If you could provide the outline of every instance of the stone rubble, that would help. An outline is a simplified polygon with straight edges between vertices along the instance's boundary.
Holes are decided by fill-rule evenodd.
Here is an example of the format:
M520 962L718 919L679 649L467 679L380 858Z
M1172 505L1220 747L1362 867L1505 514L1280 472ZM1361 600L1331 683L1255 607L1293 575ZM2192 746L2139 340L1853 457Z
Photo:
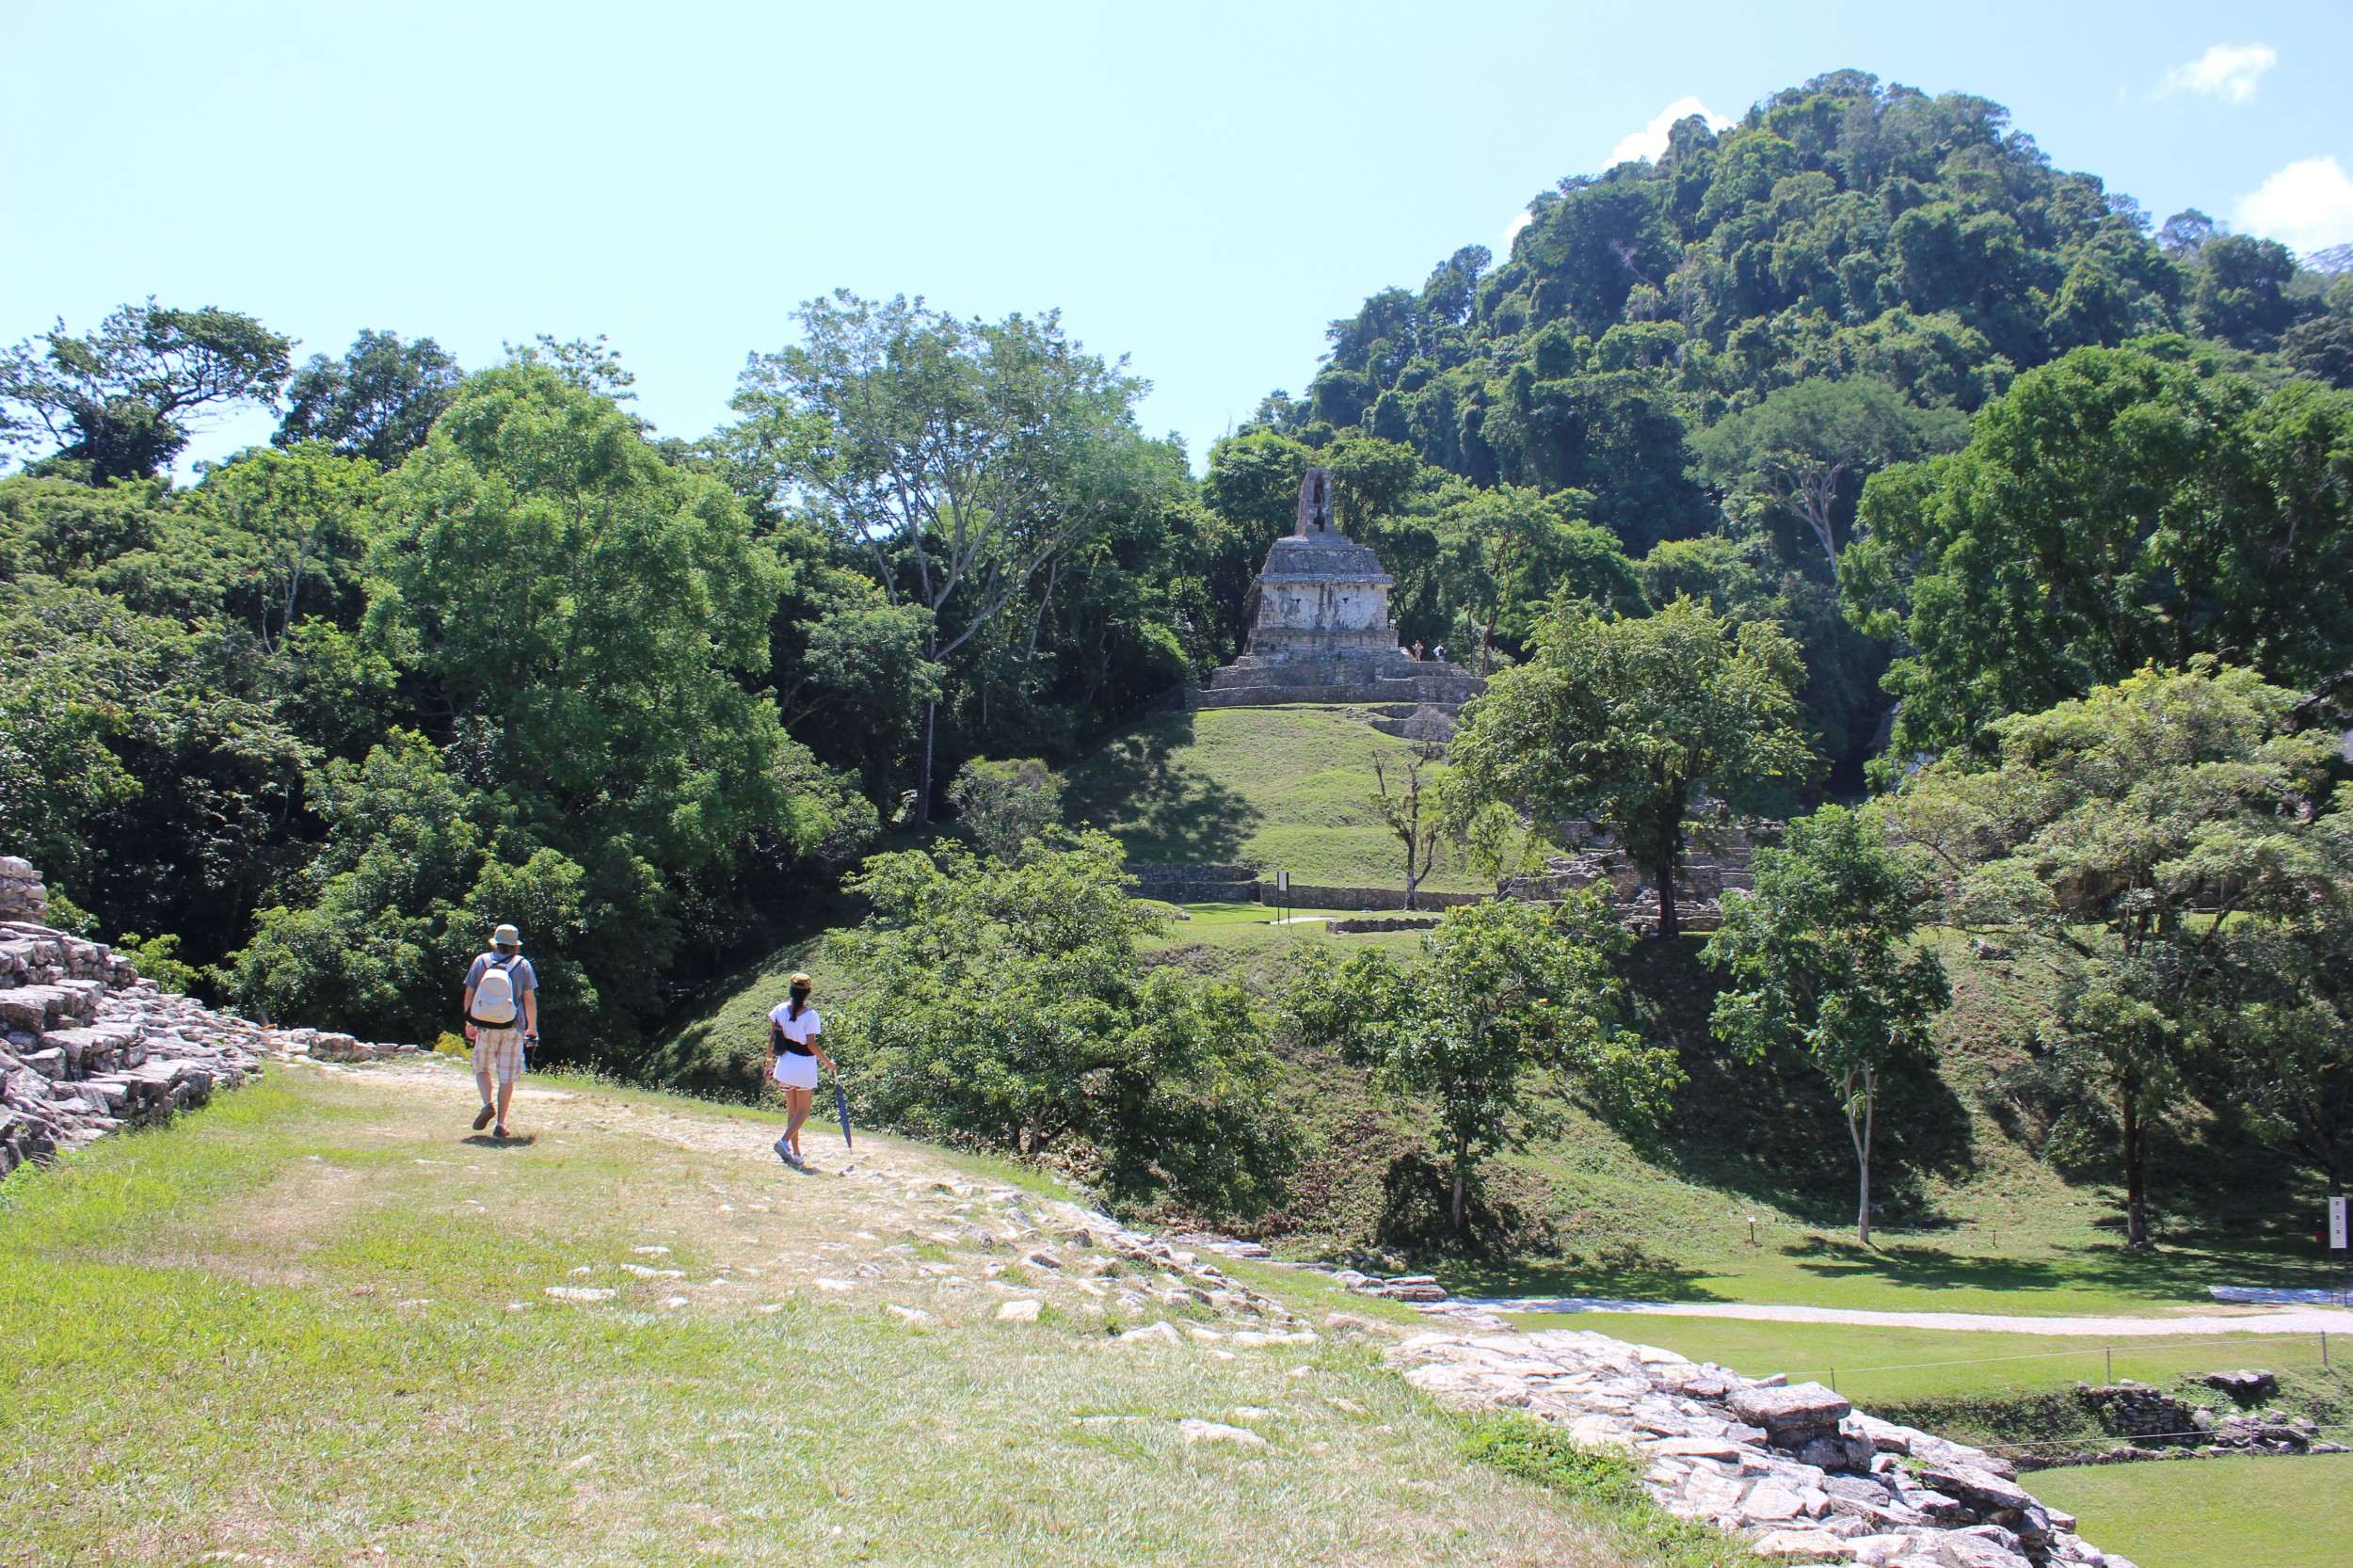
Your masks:
M419 1047L363 1043L349 1035L306 1029L276 1030L207 1008L189 997L162 991L105 944L90 942L48 926L48 891L30 864L15 856L0 856L0 1176L25 1163L86 1145L124 1127L155 1125L259 1074L264 1059L363 1063L417 1051Z
M1455 1408L1508 1407L1561 1426L1579 1448L1618 1449L1646 1465L1641 1484L1667 1512L1745 1536L1760 1557L1803 1561L1853 1561L1883 1568L2133 1567L2075 1536L2073 1517L2044 1506L2018 1484L2015 1465L1989 1452L1857 1413L1845 1399L1818 1384L1750 1378L1669 1352L1582 1331L1557 1330L1529 1335L1426 1331L1393 1349L1389 1360L1416 1386Z

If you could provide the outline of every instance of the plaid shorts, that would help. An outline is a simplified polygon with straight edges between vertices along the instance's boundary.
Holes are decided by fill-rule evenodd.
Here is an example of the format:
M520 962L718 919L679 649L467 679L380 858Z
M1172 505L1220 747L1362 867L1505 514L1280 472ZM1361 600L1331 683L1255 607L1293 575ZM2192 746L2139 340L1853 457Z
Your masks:
M493 1076L501 1083L514 1082L522 1073L524 1061L522 1032L514 1028L500 1029L477 1026L476 1039L472 1047L472 1064L475 1074Z

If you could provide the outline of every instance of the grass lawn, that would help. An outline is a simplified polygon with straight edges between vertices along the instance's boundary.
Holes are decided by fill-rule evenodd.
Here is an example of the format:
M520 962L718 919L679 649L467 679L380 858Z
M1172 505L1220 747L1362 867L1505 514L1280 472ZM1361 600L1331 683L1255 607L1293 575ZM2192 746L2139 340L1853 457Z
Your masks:
M2238 1458L2081 1467L2035 1473L2028 1483L2041 1499L2078 1514L2082 1535L2149 1568L2353 1568L2353 1454L2281 1458Z
M1070 772L1064 816L1073 824L1094 824L1120 838L1136 862L1249 863L1267 875L1287 869L1303 884L1401 888L1401 848L1368 803L1377 788L1371 760L1377 753L1392 765L1391 788L1401 787L1394 764L1412 754L1410 743L1381 734L1348 709L1301 707L1214 710L1155 716L1111 739ZM1445 890L1490 890L1494 884L1443 859L1425 886Z
M2215 1306L2207 1287L2215 1282L2269 1283L2280 1264L2268 1254L2175 1247L2141 1256L2089 1232L2076 1244L2044 1241L1996 1253L1984 1234L1882 1240L1867 1250L1846 1237L1801 1232L1775 1219L1759 1228L1765 1243L1752 1249L1732 1239L1746 1234L1742 1221L1727 1215L1719 1234L1664 1238L1651 1248L1602 1245L1571 1260L1525 1259L1500 1266L1467 1261L1439 1267L1440 1277L1457 1293L1482 1296L1593 1295L1684 1302L1721 1301L1870 1310L1959 1312L2045 1316L2168 1315ZM2302 1272L2276 1276L2302 1284Z
M2316 1337L2217 1334L2187 1338L2121 1338L1677 1318L1633 1314L1524 1315L1512 1319L1520 1329L1581 1328L1715 1362L1753 1377L1785 1371L1792 1380L1831 1383L1861 1407L1929 1399L2007 1397L2073 1388L2078 1381L2101 1383L2121 1378L2160 1384L2183 1375L2247 1365L2311 1378L2320 1371L2320 1349ZM2353 1344L2331 1341L2330 1353L2339 1380L2353 1393Z
M791 1174L765 1152L776 1118L558 1079L528 1081L509 1144L469 1135L472 1082L452 1066L353 1072L287 1067L167 1131L130 1135L0 1184L0 1320L9 1324L9 1377L0 1383L0 1562L48 1565L225 1560L286 1563L1618 1563L1644 1556L1553 1496L1456 1456L1460 1428L1378 1365L1376 1350L1334 1344L1224 1350L1214 1341L1112 1347L1113 1257L1062 1244L1064 1270L1029 1266L1005 1235L1010 1206L1037 1201L998 1167L886 1139L810 1138L823 1176ZM1263 1445L1182 1442L1185 1416L1256 1428ZM1257 1276L1320 1316L1329 1287L1267 1270ZM1000 1302L1042 1301L1037 1323L998 1321Z

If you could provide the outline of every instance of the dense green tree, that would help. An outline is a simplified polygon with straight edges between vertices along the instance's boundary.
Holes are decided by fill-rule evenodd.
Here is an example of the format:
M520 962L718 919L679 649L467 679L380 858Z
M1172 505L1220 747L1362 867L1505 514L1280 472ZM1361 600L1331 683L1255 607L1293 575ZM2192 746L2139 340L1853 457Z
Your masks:
M990 857L1009 866L1021 858L1026 847L1044 839L1048 829L1061 824L1064 781L1036 758L1000 760L976 760L965 763L949 793L963 824Z
M1619 1025L1621 984L1609 961L1627 938L1599 897L1584 891L1552 905L1494 900L1450 909L1424 941L1426 963L1408 968L1369 951L1339 964L1317 954L1294 984L1285 1003L1293 1027L1303 1037L1336 1049L1346 1063L1370 1069L1377 1088L1409 1101L1429 1116L1451 1163L1451 1224L1462 1232L1477 1163L1522 1136L1527 1101L1538 1073L1551 1073L1629 1129L1654 1123L1680 1077L1671 1048L1647 1043Z
M1955 409L1915 408L1886 382L1865 377L1847 380L1811 379L1775 390L1760 403L1727 417L1693 440L1701 472L1727 495L1729 505L1759 504L1783 511L1806 526L1835 578L1843 528L1865 477L1884 467L1959 446L1967 438L1967 418Z
M2243 349L2270 349L2296 320L2298 309L2286 292L2297 270L2293 255L2280 243L2243 235L2217 233L2197 249L2189 303L2189 318L2201 331Z
M455 1029L458 982L495 924L512 922L523 931L541 986L540 1025L544 1037L577 1052L581 1042L609 1037L612 1025L597 979L656 958L639 951L621 911L592 889L584 867L520 827L512 802L452 774L440 748L414 732L395 731L359 762L334 759L313 778L313 806L328 828L319 853L287 886L299 901L261 909L256 936L228 966L232 991L266 1017L350 1029L370 1037L430 1041Z
M2190 1033L2198 1047L2190 1072L2208 1104L2323 1177L2329 1194L2343 1194L2353 1173L2353 921L2342 907L2324 906L2302 918L2240 932L2195 990Z
M1121 849L1106 835L1056 833L1016 864L982 859L956 846L874 856L852 884L872 902L869 920L835 941L859 985L837 1019L838 1052L860 1098L893 1126L1072 1163L1124 1206L1171 1201L1197 1213L1254 1214L1278 1193L1291 1152L1266 1098L1276 1069L1259 1013L1241 987L1143 969L1135 946L1160 924L1148 904L1128 897Z
M1131 415L1145 385L1068 342L1056 316L965 323L904 299L872 303L843 293L802 308L803 344L752 361L732 404L742 420L727 436L739 469L765 488L779 510L801 499L841 544L863 554L894 604L904 599L930 612L924 659L937 665L982 634L1116 511L1134 506L1156 474ZM914 821L929 821L936 736L936 704L925 704Z
M1903 703L1895 736L1900 756L1979 744L1991 723L2008 712L2038 711L2128 675L2146 661L2181 662L2202 650L2227 654L2287 683L2335 682L2353 663L2353 399L2301 382L2267 394L2249 379L2206 371L2177 339L2116 349L2082 349L2025 377L1980 414L1968 446L1955 455L1890 470L1871 480L1860 508L1865 536L1844 555L1843 592L1859 625L1909 645L1886 680Z
M2046 1043L2062 1073L2099 1086L2119 1125L2128 1244L2149 1245L2145 1155L2150 1123L2180 1099L2202 1035L2237 1032L2211 1003L2217 983L2280 925L2341 904L2353 872L2353 824L2323 806L2338 737L2290 728L2299 695L2204 658L2187 670L2145 669L2045 711L1998 720L1992 757L1955 751L1911 776L1890 804L1895 835L1939 893L1938 920L2025 950L2060 978L2058 1009Z
M454 399L463 374L456 360L428 337L405 344L396 332L363 330L340 361L315 354L287 385L287 412L271 442L283 448L322 441L343 455L363 456L384 467L393 467L424 442L432 424Z
M1710 1022L1715 1036L1752 1061L1780 1049L1800 1049L1828 1078L1838 1096L1858 1166L1857 1235L1861 1244L1871 1242L1873 1137L1882 1077L1894 1071L1929 1069L1928 1022L1950 1001L1950 988L1935 953L1912 942L1922 888L1919 878L1890 851L1876 819L1833 805L1789 822L1784 846L1759 848L1753 858L1753 889L1724 894L1721 927L1709 937L1702 956L1728 973L1728 986L1718 994Z
M1796 694L1804 677L1794 644L1769 622L1733 623L1680 597L1650 616L1632 618L1598 613L1577 601L1563 601L1536 633L1536 655L1525 665L1497 674L1484 696L1468 707L1452 746L1454 821L1466 826L1482 808L1507 807L1542 836L1561 836L1589 816L1607 829L1659 892L1662 936L1677 936L1676 886L1688 831L1706 832L1730 814L1810 779L1817 762L1802 729Z
M183 934L197 962L215 960L237 937L244 912L305 853L298 834L304 771L315 755L280 712L264 664L243 657L244 644L212 626L138 613L118 596L37 578L0 585L0 839L31 859L97 920L101 933Z
M288 450L255 449L209 472L189 498L186 521L152 563L124 561L120 577L127 580L147 568L147 592L170 591L184 603L217 610L252 632L266 654L284 651L303 620L312 615L354 625L362 603L361 585L371 512L381 491L377 470L365 459L335 455L323 445L311 444Z
M1641 587L1615 536L1580 514L1587 498L1581 491L1543 492L1509 484L1479 489L1457 482L1444 487L1422 512L1438 548L1433 584L1435 626L1427 641L1451 643L1460 662L1471 663L1469 647L1478 648L1475 668L1490 674L1499 652L1519 658L1553 596L1564 592L1607 608L1628 613L1641 608Z
M2311 317L2289 330L2281 340L2281 354L2283 362L2295 373L2341 390L2353 390L2353 304Z
M152 300L117 309L91 334L71 336L61 319L38 345L29 340L0 355L0 409L11 410L12 422L0 424L0 438L28 439L36 424L56 446L55 460L82 467L97 481L152 478L167 469L190 440L189 420L225 405L272 401L290 375L289 342L244 314L214 308L187 311L159 307Z
M598 1051L622 1047L661 1007L660 981L680 945L680 894L703 899L750 858L814 853L836 829L839 803L779 731L774 706L744 684L766 664L778 568L723 485L667 464L632 417L551 362L521 357L470 379L420 451L386 480L370 562L376 586L366 628L408 674L435 755L392 740L326 786L357 806L327 808L328 847L286 907L269 912L237 972L248 995L383 1029L416 1023L389 999L417 976L404 965L479 941L478 924L510 895L580 932L566 951L582 973L572 1044ZM356 825L403 809L410 796L434 802L439 859L376 865L376 842ZM317 956L342 932L356 952L385 952L373 980L350 978Z

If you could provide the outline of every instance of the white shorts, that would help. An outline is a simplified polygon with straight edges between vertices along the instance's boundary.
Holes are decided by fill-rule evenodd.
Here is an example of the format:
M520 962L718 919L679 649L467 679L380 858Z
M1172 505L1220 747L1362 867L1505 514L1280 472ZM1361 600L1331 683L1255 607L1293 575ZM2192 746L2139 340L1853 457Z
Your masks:
M774 1075L776 1082L785 1087L813 1091L819 1084L819 1064L814 1056L781 1052L777 1057Z

